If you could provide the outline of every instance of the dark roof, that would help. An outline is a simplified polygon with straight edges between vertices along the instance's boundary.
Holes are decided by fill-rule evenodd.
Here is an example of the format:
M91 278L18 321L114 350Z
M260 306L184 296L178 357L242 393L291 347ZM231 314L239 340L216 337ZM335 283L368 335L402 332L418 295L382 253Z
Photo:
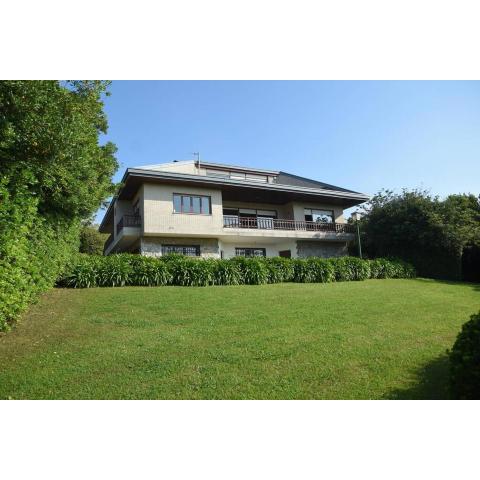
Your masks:
M343 188L329 184L310 179L303 177L291 174L286 172L280 171L277 177L277 184L311 188L320 188L330 190L341 191L351 193L360 193L354 191Z

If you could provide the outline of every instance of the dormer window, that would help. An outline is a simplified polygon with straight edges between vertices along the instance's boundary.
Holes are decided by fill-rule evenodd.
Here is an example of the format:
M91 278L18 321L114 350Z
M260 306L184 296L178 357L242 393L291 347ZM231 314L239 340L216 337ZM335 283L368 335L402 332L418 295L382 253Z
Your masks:
M267 175L258 174L253 172L252 173L246 172L233 171L212 169L207 169L206 172L207 176L211 176L221 178L229 178L233 180L243 180L250 181L267 183L268 179Z

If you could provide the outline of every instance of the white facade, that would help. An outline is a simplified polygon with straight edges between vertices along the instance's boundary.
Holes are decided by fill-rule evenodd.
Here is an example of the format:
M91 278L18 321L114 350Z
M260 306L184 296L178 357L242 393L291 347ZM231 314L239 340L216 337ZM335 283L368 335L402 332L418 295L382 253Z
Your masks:
M254 248L256 254L264 253L267 257L280 255L296 257L305 253L322 256L345 255L347 241L354 237L344 225L343 207L336 198L330 204L327 192L319 199L313 195L324 190L309 188L306 195L300 187L288 187L296 193L285 195L285 202L279 201L277 190L283 191L282 186L275 183L278 172L254 170L223 166L223 170L215 170L215 164L199 166L192 161L142 167L148 173L137 184L133 193L118 196L108 211L100 230L113 233L106 245L105 254L126 251L131 251L147 255L160 255L169 249L188 247L186 251L208 258L231 258L240 252L250 254ZM175 211L174 198L175 194L209 197L210 208L208 213L184 213ZM333 224L319 230L314 222L306 222L305 209L331 211ZM259 218L236 224L226 224L224 218L225 209L229 212L239 208L239 218L246 211L252 218L252 212L269 213L272 218ZM270 194L263 190L269 186L273 191L271 195L277 201L269 203ZM206 185L195 181L200 177L213 183ZM261 194L262 201L255 200ZM237 187L243 194L237 194ZM175 174L169 179L168 174Z

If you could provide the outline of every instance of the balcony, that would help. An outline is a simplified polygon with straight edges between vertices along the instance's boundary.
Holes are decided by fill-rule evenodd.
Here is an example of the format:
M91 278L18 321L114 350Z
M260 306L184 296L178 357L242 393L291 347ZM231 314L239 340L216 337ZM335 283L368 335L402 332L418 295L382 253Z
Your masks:
M119 235L123 228L128 227L141 227L141 217L138 215L124 215L117 224L116 230L116 234Z
M308 232L321 232L337 234L351 234L355 233L355 227L349 224L329 223L304 221L258 217L223 216L223 224L224 228L244 229L276 230Z

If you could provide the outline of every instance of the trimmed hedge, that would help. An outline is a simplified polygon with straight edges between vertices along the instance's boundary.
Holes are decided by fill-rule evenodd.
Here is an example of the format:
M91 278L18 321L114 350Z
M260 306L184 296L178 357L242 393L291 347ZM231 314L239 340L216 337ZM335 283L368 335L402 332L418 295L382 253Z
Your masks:
M291 259L281 258L251 258L237 257L229 260L199 259L175 255L170 255L158 258L141 256L132 254L118 254L106 257L98 256L80 255L72 263L58 282L59 286L75 288L130 286L156 286L167 285L190 286L227 285L249 284L254 285L286 282L315 283L325 283L339 281L359 281L371 278L415 278L415 269L403 261L382 259L372 260L363 260L355 257Z
M471 316L470 320L463 325L460 333L459 333L452 349L449 353L450 367L450 383L452 396L457 399L480 399L480 312Z

